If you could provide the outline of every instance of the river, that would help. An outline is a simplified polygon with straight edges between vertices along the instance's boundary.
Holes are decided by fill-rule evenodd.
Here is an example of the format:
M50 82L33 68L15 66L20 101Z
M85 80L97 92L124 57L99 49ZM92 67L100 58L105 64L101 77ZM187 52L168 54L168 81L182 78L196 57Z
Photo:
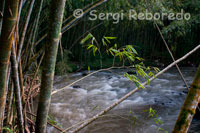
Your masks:
M167 131L171 133L181 107L187 94L187 90L176 69L172 68L167 72L160 76L144 89L140 90L124 101L104 116L100 118L81 131L81 133L154 133ZM89 77L77 83L71 87L69 87L53 95L50 108L50 115L54 117L62 127L64 129L79 122L83 121L93 116L104 109L130 91L135 88L136 85L122 75L129 70L127 69L115 69L115 70L100 72ZM87 72L80 72L75 74L70 74L67 76L55 76L54 90L61 88L82 77ZM196 68L189 67L187 68L181 68L184 76L188 84L191 84L195 74ZM189 132L194 133L200 133L200 120L195 120L194 118ZM151 108L155 111L156 115L152 118L149 117L149 113L146 111ZM48 133L57 133L58 131L52 127L48 127ZM156 123L155 120L159 120L163 123Z

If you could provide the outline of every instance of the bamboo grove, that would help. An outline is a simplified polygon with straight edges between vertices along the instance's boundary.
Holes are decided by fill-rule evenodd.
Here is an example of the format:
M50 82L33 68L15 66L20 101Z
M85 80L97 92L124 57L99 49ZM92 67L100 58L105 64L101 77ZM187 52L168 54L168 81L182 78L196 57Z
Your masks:
M95 57L82 46L80 42L88 33L92 33L98 41L105 36L116 36L119 47L129 44L135 44L137 50L145 60L146 64L155 65L151 63L153 59L162 62L160 66L165 66L172 60L167 52L159 33L156 28L153 21L128 21L127 18L116 25L111 20L105 21L88 21L88 15L90 11L94 9L98 11L109 12L115 12L124 11L133 8L139 11L143 11L148 8L145 0L138 1L134 0L79 0L1 0L0 2L0 132L18 132L23 133L28 132L45 133L47 124L51 125L59 131L64 131L48 121L48 112L50 104L53 86L54 74L63 74L69 72L85 69L89 65L96 69L102 68L106 68L110 61L108 55L102 53L102 57ZM166 20L161 21L157 21L158 25L161 29L162 33L170 47L170 49L176 58L180 58L199 44L199 39L200 29L199 25L200 21L200 2L197 0L190 1L184 0L165 0L161 1L155 0L150 0L149 5L153 12L160 11L170 11L177 12L181 9L188 11L193 15L191 21L176 21L170 22ZM192 119L188 120L182 120L182 114L193 117L196 108L199 101L194 101L199 99L199 68L188 96L177 121L178 124L174 127L174 132L181 132L179 127L187 129ZM195 58L200 56L198 51L185 61L182 65L198 65L200 60ZM103 112L91 119L91 122L110 110L115 106L122 102L120 100L109 107ZM78 18L73 17L73 11L78 8L83 9L84 13L82 17ZM105 64L96 63L97 58L101 58ZM84 125L73 132L78 131L88 125L87 121ZM195 104L195 109L190 110L193 104ZM170 67L174 66L178 62L174 62ZM179 62L185 59L187 57L183 57ZM36 102L38 102L38 107L36 107ZM187 122L187 126L183 125ZM195 51L199 48L198 46Z

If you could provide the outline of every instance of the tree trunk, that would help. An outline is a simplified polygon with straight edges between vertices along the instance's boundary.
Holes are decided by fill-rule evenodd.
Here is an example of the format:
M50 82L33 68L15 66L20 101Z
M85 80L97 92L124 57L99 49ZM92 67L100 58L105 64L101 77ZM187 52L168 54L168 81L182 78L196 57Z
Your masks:
M1 36L0 41L0 133L2 128L3 122L4 110L6 94L7 82L6 83L7 78L7 74L9 63L11 49L13 41L15 25L17 17L17 10L19 1L17 0L6 0L5 7L5 11L3 21Z
M49 29L47 37L47 40L45 48L44 64L43 69L41 87L40 94L39 98L37 115L36 122L36 133L46 133L46 129L47 119L50 103L51 97L51 92L53 85L54 73L58 47L60 38L61 36L61 29L63 17L64 9L66 0L52 0L51 3L51 15L49 19Z
M193 82L187 96L185 101L182 107L181 111L177 120L175 126L173 130L173 133L187 133L187 132L189 128L197 107L199 102L200 102L200 64L199 67L197 71Z

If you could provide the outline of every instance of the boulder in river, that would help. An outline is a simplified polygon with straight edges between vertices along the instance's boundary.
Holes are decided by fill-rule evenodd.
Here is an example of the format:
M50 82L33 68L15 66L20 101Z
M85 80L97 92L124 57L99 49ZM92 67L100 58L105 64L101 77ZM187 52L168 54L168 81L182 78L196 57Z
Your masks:
M136 71L128 71L127 73L131 75L137 74Z
M74 85L73 88L80 88L82 87L78 85Z

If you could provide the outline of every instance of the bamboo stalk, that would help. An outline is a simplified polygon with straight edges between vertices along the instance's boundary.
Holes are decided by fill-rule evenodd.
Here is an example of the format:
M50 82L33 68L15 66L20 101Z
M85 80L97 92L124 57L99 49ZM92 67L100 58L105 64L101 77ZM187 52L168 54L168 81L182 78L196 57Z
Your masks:
M22 69L21 60L20 58L19 65L19 69L18 67L19 71L19 75L20 85L21 95L22 99L22 103L25 103L24 88L23 81L24 81L23 78L23 74Z
M31 4L30 5L26 20L22 34L19 45L18 50L17 57L17 61L18 63L21 57L21 53L24 42L25 37L27 29L29 22L33 7L35 0L32 0Z
M40 3L37 16L35 22L36 20L35 24L35 28L33 32L32 40L30 48L30 52L31 51L29 55L29 59L31 56L31 52L32 54L34 44L36 40L36 36L38 31L39 24L40 16L42 9L43 4L43 0L40 0Z
M63 18L65 4L66 2L66 0L58 0L56 1L52 0L51 3L51 15L49 19L49 30L45 50L44 62L42 78L40 93L38 104L38 108L36 122L36 132L39 133L46 133L46 129L47 119L49 109L51 98L51 92L53 85L54 74L56 61L57 54L59 42L61 35L61 30Z
M99 0L94 2L93 2L89 4L82 8L82 10L85 10L90 7L102 1L103 0ZM74 17L75 16L71 15L69 17L64 20L63 21L63 25L65 23Z
M9 84L11 80L10 79L11 68L11 64L9 64L9 66L7 76L7 82L5 95L7 96L4 98L7 99L8 92L9 86L11 84ZM3 111L4 110L5 111L6 106L5 105ZM3 104L6 104L7 101L5 99L5 103ZM9 112L8 111L8 113L9 113ZM5 115L6 115L6 114L5 113Z
M83 13L82 17L78 18L75 18L73 19L68 23L62 27L62 35L64 33L72 27L74 23L75 23L88 13L92 10L99 6L108 1L109 0L100 0L100 1L96 3L88 9ZM47 37L47 34L44 35L34 44L37 45L43 40Z
M19 0L7 0L5 6L5 11L3 21L2 30L0 40L0 78L0 133L3 125L5 101L6 95L6 87L7 81L6 83L7 78L7 74L9 63L10 54L13 41L15 26L16 21L17 17L17 12Z
M7 115L6 125L7 125L11 124L9 123L10 121L10 117L12 114L11 115L12 111L12 107L13 99L13 93L14 95L13 90L13 84L12 80L9 81L11 81L9 86L8 93L8 99L9 97L8 101L7 112L6 116Z
M23 110L22 107L21 94L19 80L18 66L16 58L15 48L14 46L16 45L13 45L12 50L11 62L12 66L12 75L14 87L14 91L16 99L15 99L17 111L18 121L20 133L24 133L24 123L23 112L22 114Z
M35 43L36 36L38 28L40 17L40 16L42 9L43 4L43 0L40 0L40 3L38 12L36 20L35 28L33 36L33 43Z
M1 0L0 3L0 34L1 36L1 31L2 27L3 17L5 4L5 0Z
M187 133L191 123L194 115L195 115L196 109L198 106L199 101L200 103L200 64L199 66L195 76L194 80L189 91L184 103L182 107L176 122L175 126L173 130L173 133Z
M18 13L18 17L17 22L19 23L21 15L22 8L23 6L23 1L25 0L18 0L20 1L19 4Z
M26 47L24 47L23 54L24 55L21 60L22 60L23 64L23 65L22 69L25 74L24 69L26 68L27 64L31 57L32 54L33 56L33 50L30 48L32 47L31 44L32 46L31 40L32 42L31 38L32 39L34 29L35 23L35 21L31 27L30 25L31 30L29 34L29 38L28 36L27 39Z
M126 99L130 96L132 95L140 89L141 88L136 87L138 88L136 88L127 94L111 105L104 110L99 113L90 119L79 127L77 128L73 131L71 132L74 133L75 133L79 131L91 123L97 119L101 116L103 115L115 107ZM191 51L181 58L172 63L165 68L161 71L155 75L155 77L150 78L149 81L151 81L155 79L157 79L155 78L162 74L175 65L180 62L187 58L187 57L196 51L200 48L200 45L199 45L196 47ZM143 86L147 85L147 82L145 82L141 85Z

